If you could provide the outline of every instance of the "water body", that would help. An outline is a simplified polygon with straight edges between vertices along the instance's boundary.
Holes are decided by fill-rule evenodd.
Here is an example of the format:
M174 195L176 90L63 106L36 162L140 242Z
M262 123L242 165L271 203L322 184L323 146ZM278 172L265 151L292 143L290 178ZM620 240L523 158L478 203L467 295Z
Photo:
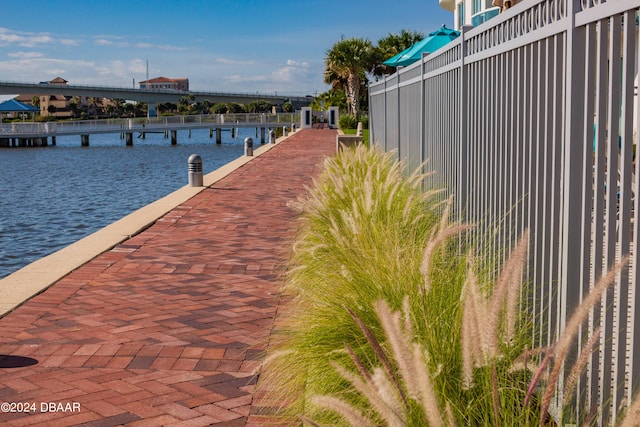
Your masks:
M228 131L223 132L222 144L215 144L215 135L210 139L208 130L193 130L190 138L187 131L178 131L178 145L174 146L161 134L147 134L146 139L134 137L134 145L128 148L118 134L98 134L90 136L90 147L80 147L80 135L57 137L57 146L26 148L0 148L0 279L5 276L90 234L148 204L188 184L187 160L191 154L197 153L203 158L203 173L210 172L243 155L244 137L249 136L259 143L259 137L255 138L255 129L240 129L235 139Z

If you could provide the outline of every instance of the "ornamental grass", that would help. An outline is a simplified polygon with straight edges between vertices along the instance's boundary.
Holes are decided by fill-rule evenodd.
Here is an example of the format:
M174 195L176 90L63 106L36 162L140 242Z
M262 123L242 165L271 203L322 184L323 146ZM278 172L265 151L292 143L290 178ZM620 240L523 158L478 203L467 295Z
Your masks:
M287 302L279 316L257 388L265 404L274 407L281 424L376 426L448 426L455 425L510 426L546 425L550 401L560 396L571 402L571 381L580 375L590 351L595 351L599 331L587 338L565 384L570 388L559 392L558 375L579 327L626 260L606 275L569 320L564 334L550 348L532 349L526 345L531 342L531 322L519 306L528 291L523 283L529 245L528 232L522 234L504 263L495 267L499 274L492 284L478 271L486 271L487 260L477 260L472 249L465 246L465 235L475 232L470 224L450 223L451 198L446 199L441 191L423 188L425 175L419 172L404 176L404 165L379 149L359 146L327 159L322 174L294 206L300 210L302 225L293 252L285 288ZM628 412L635 415L640 405L636 403Z
M349 393L346 381L332 368L332 364L345 362L350 359L345 349L346 343L365 360L374 360L374 356L350 312L367 324L377 324L373 303L383 298L394 309L400 308L404 297L408 296L416 312L422 306L420 293L423 277L420 271L423 250L427 237L438 221L438 210L443 208L440 191L422 191L423 176L419 171L406 178L403 164L395 160L393 153L384 153L378 148L360 147L342 150L336 157L326 158L323 173L312 183L307 195L294 204L301 213L301 230L294 247L285 289L290 300L279 317L272 348L277 349L268 358L265 370L269 379L261 378L277 401L286 401L290 416L314 412L308 405L310 396Z

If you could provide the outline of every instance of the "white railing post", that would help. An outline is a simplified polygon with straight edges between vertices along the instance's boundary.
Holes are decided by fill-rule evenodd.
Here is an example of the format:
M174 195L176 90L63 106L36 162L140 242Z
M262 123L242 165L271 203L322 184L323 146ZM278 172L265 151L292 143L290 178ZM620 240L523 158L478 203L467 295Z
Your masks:
M622 35L622 61L621 65L622 73L620 109L622 119L620 123L619 134L620 159L619 170L620 174L619 187L617 200L618 204L618 250L620 258L631 253L631 205L633 189L632 184L633 164L633 117L634 104L633 100L635 69L637 59L634 47L637 32L636 19L636 10L626 10L623 15ZM616 410L631 403L631 393L625 391L626 378L631 377L627 372L626 359L630 346L628 338L628 328L635 326L628 323L629 291L629 268L625 268L620 271L617 278L619 287L616 291L619 303L616 312L616 339L615 369L614 384L619 384L614 393L612 407L616 416Z
M630 325L635 326L630 335L630 355L631 362L629 378L629 398L635 398L640 392L640 252L638 249L640 242L640 225L638 219L638 214L640 210L640 161L636 160L634 169L635 175L635 179L632 184L635 192L634 206L633 249L632 258L630 262L632 266L631 283L631 289L629 294L631 311L630 320ZM640 101L637 93L639 89L636 87L635 110L632 117L635 122L634 127L636 150L640 139ZM637 68L640 69L640 42L636 47L636 56ZM638 84L638 78L635 83ZM636 152L636 156L640 155Z
M465 213L468 199L468 151L469 147L467 123L468 103L468 80L465 68L465 57L467 53L466 33L474 27L466 25L461 28L460 41L459 96L459 150L457 186L454 191L458 221L469 221L468 213ZM468 218L463 218L464 214Z
M420 113L419 126L419 144L420 162L424 165L426 161L426 152L425 148L426 140L425 132L426 124L426 118L425 103L426 99L425 78L424 76L425 72L425 58L427 54L423 52L420 62L421 62L420 67L420 104L419 109ZM424 173L425 171L423 165L421 172ZM371 123L370 126L371 129Z
M579 306L582 298L582 291L580 286L581 262L584 258L582 253L583 245L576 251L576 242L580 242L589 237L578 219L582 217L583 197L582 191L585 172L583 162L584 150L592 147L586 147L584 136L585 75L584 77L586 32L584 27L575 27L575 15L580 9L581 0L567 0L566 39L565 70L566 70L565 109L566 119L564 125L563 175L562 180L563 193L561 226L560 277L559 289L560 309L555 335L558 336L565 329L568 316ZM562 391L564 381L561 377L558 387ZM559 401L557 406L562 407L563 402ZM576 354L575 348L571 353Z
M383 124L382 133L384 141L384 150L388 152L388 146L387 123L387 109L388 111L387 102L387 82L388 76L385 76L384 81L384 91L383 95L384 99L383 114Z

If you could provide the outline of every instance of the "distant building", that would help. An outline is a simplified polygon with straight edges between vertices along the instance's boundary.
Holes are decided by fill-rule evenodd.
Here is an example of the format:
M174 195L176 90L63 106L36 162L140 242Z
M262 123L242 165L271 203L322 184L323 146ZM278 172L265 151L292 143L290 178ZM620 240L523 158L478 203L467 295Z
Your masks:
M477 26L499 14L501 10L503 11L523 0L439 0L440 6L446 10L454 13L454 29L460 31L463 25L468 25Z
M159 77L139 82L140 89L157 90L168 90L185 91L189 91L189 80L186 78L174 78Z
M48 116L63 117L73 117L73 112L71 108L72 98L74 97L62 95L39 95L40 103L40 115L44 117ZM46 82L42 82L39 84L58 85L67 85L68 81L60 77L57 77L52 80Z
M67 85L68 81L60 77L56 77L56 78L50 81L44 83L49 84L54 84L63 85Z
M83 111L92 116L101 116L105 114L105 107L113 103L111 100L104 98L97 98L91 97L62 95L49 94L45 95L20 95L13 99L36 106L39 102L40 114L43 118L48 116L64 118L73 117L78 117ZM41 85L53 85L60 86L67 85L68 81L60 77L56 77L54 80L40 82ZM33 98L39 98L36 103Z

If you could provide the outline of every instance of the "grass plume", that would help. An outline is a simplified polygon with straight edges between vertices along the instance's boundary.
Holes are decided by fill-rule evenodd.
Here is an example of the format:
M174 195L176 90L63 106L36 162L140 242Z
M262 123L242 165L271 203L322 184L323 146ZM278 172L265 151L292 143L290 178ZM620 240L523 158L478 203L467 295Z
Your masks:
M394 153L385 153L378 148L358 147L341 151L334 157L326 158L323 172L308 189L307 195L291 205L300 211L301 228L294 247L285 286L288 302L277 321L277 331L270 346L276 352L282 351L284 357L270 359L264 370L268 389L277 389L280 396L273 395L274 401L282 400L288 402L284 413L296 418L308 407L305 403L311 395L334 395L349 383L330 367L332 363L353 364L352 357L344 350L347 345L365 364L377 357L354 320L354 315L365 323L376 337L381 337L382 333L373 308L373 302L383 298L396 310L403 305L403 296L408 295L412 311L416 309L422 277L420 270L422 251L442 209L436 199L438 191L423 191L422 185L425 175L418 171L407 176L404 164L395 160Z
M384 361L394 360L396 369L400 372L400 376L410 398L420 403L424 409L424 420L429 426L438 427L444 426L444 417L440 409L438 400L430 379L431 374L424 357L424 350L421 345L413 342L410 332L402 321L399 312L393 312L383 300L379 300L375 305L375 311L384 330L385 339L391 347L391 357L381 356ZM389 426L406 426L411 412L411 406L406 399L401 399L394 374L387 369L373 368L373 374L361 371L359 376L353 373L338 364L333 364L334 369L360 392L380 417ZM349 408L350 404L346 401L335 398L329 402L324 401L324 407L341 415L352 425L356 425L348 417L353 418L351 413L345 413L344 408ZM357 323L364 323L358 319ZM366 423L372 424L372 420Z
M594 305L601 300L603 294L611 285L615 283L615 279L621 269L625 268L629 258L625 257L604 276L599 281L587 295L569 319L562 334L558 339L553 352L548 354L545 359L553 359L553 366L549 375L549 379L543 393L541 407L541 413L546 413L556 390L563 364L572 347L571 347L578 334L580 327L588 318L591 310Z
M314 396L311 401L317 405L333 410L342 416L348 421L350 425L368 427L374 427L375 425L356 408L350 404L332 396ZM311 421L309 423L316 425L321 425Z
M310 425L499 425L534 425L548 422L547 409L558 388L557 383L567 355L575 346L577 330L622 266L615 267L594 289L566 324L565 333L550 347L531 349L526 313L521 313L520 304L527 291L523 287L529 248L529 231L524 231L504 261L480 259L464 243L483 244L476 236L488 229L450 221L452 198L441 204L441 189L422 189L425 174L405 175L404 164L376 148L359 147L341 151L337 156L326 160L323 174L310 186L308 195L294 204L301 214L301 230L295 244L286 281L287 304L279 317L258 387L270 391L273 403L281 405L284 418ZM596 333L583 345L583 351L565 382L564 399L571 399L573 378L577 378L598 341ZM627 410L629 416L638 412L639 402Z
M463 314L461 335L463 358L462 376L463 388L468 389L473 385L473 369L477 367L490 366L492 361L500 356L500 342L508 345L514 338L519 298L521 291L522 277L527 257L528 243L528 232L525 231L504 265L490 296L484 296L478 286L478 280L472 264L467 268L467 276L462 294ZM472 255L468 255L467 259L472 259ZM503 324L503 331L498 327Z

